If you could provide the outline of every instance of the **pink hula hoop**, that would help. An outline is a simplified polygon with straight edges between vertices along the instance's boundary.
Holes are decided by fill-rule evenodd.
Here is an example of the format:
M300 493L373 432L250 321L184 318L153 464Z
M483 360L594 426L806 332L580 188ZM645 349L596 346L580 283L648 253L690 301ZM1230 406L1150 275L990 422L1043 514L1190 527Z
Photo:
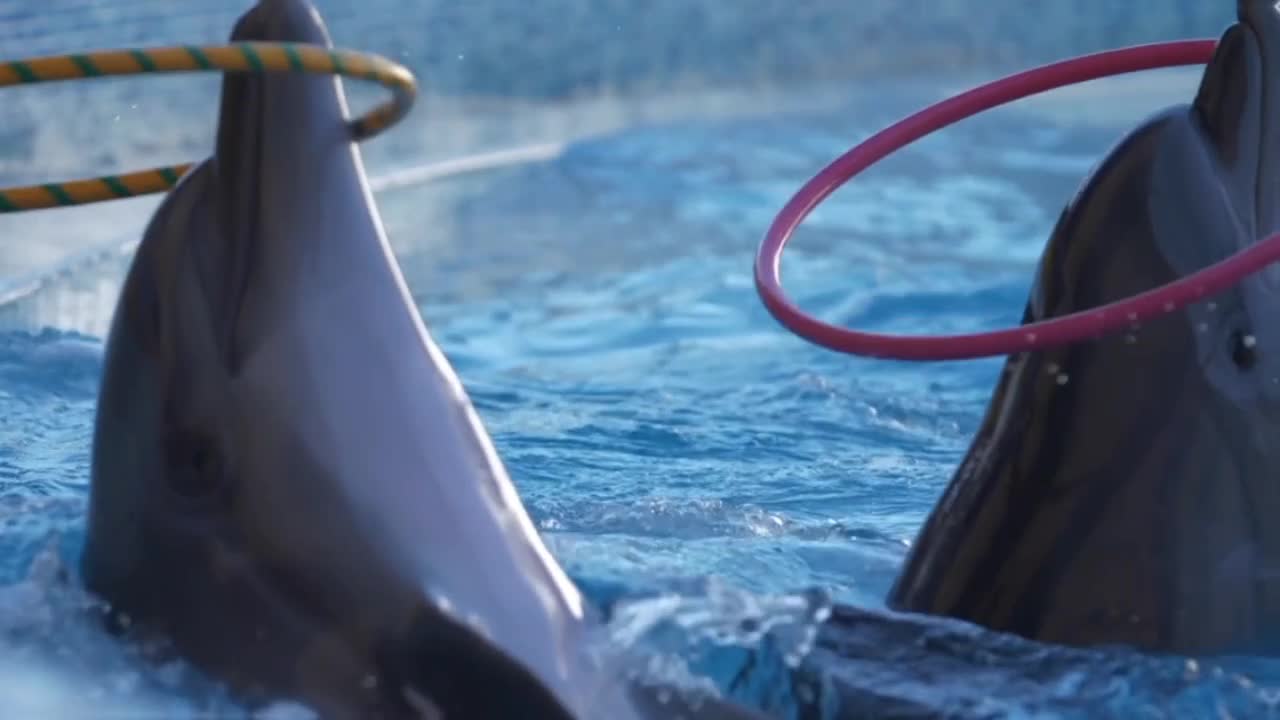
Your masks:
M871 357L919 361L969 359L1057 347L1123 330L1138 322L1175 311L1229 287L1280 258L1280 233L1273 235L1220 262L1174 282L1107 305L1035 323L988 332L943 336L905 336L862 332L825 323L805 313L787 298L780 281L781 253L794 232L813 209L841 185L885 157L920 138L980 112L1045 91L1100 78L1150 69L1206 63L1213 55L1215 40L1185 40L1124 48L1061 61L1005 77L946 100L897 122L841 156L808 181L778 213L756 255L754 273L757 291L771 314L790 331L816 344L840 352Z

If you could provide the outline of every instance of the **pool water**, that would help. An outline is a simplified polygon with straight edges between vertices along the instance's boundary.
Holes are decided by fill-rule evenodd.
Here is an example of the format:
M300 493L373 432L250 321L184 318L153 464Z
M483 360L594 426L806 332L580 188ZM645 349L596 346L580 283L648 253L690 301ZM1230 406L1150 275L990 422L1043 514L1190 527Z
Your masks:
M783 331L763 310L751 284L751 256L772 215L807 177L852 143L941 92L924 86L863 94L819 111L653 122L577 142L553 159L378 193L379 206L427 324L458 370L550 549L608 614L616 642L652 657L651 670L705 684L782 717L834 717L833 687L861 704L842 708L843 716L948 717L1271 717L1280 699L1280 672L1270 664L1064 650L986 633L958 623L894 615L882 603L913 537L977 428L1001 364L1000 359L925 365L853 359L812 347ZM951 332L1017 323L1040 249L1067 197L1119 131L1114 125L1058 125L1033 114L1006 112L964 124L910 148L835 195L801 230L784 264L784 279L797 301L826 320L880 331ZM0 672L8 677L0 694L23 717L52 717L50 708L178 715L231 708L221 694L180 663L147 666L88 621L75 573L87 488L87 463L104 324L129 255L110 253L0 309L0 492ZM815 640L814 628L834 600L860 619L846 636ZM277 705L271 717L306 716Z

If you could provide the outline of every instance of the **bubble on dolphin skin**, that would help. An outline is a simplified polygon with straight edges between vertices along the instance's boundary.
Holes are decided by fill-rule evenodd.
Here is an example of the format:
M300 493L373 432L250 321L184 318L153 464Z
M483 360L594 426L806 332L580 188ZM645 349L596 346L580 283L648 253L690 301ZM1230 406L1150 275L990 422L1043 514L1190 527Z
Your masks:
M1067 373L1063 372L1060 366L1055 363L1050 363L1046 369L1046 374L1051 377L1056 385L1062 386L1067 384L1069 377Z

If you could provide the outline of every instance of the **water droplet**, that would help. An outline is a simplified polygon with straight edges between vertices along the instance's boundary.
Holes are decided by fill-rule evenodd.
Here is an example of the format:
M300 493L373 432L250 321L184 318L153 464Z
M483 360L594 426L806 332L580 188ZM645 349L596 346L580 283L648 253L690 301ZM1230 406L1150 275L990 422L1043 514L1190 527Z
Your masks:
M1126 344L1135 344L1137 340L1137 336L1131 333L1127 333L1124 338Z
M1244 347L1252 349L1256 346L1257 342L1256 337L1251 334L1249 334L1242 337L1241 342Z
M1174 311L1175 307L1174 303L1170 302L1166 302L1163 306L1164 312L1170 312Z
M1136 312L1131 311L1127 315L1128 320L1132 322L1137 322L1138 316Z
M1208 324L1204 322L1199 322L1196 326L1197 331L1203 333L1208 330Z
M1209 302L1207 305L1207 310L1211 312L1217 311L1217 306L1216 302Z
M1037 335L1034 333L1027 333L1025 337L1028 343L1035 343L1037 339Z
M1047 374L1054 375L1060 371L1060 367L1055 363L1050 363L1046 369Z
M1056 383L1060 386L1067 384L1069 380L1069 376L1065 373L1059 373L1055 379Z

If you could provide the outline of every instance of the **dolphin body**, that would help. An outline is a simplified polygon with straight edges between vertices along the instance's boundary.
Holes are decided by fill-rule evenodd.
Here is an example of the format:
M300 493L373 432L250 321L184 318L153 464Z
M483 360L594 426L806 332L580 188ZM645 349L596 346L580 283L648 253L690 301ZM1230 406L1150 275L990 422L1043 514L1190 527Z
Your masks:
M1231 290L1117 337L1010 358L968 454L922 529L887 600L892 609L949 616L1036 640L1067 645L1118 645L1191 655L1280 653L1280 527L1271 516L1280 506L1280 270L1274 267L1246 279ZM1095 307L1182 277L1280 230L1280 14L1273 0L1238 0L1238 22L1225 30L1192 103L1160 112L1125 136L1088 178L1057 224L1043 256L1024 316L1024 323Z
M107 340L93 445L89 518L81 568L86 587L109 603L112 618L141 638L156 637L252 705L278 699L299 700L326 718L525 718L531 720L750 718L755 714L708 698L692 699L615 677L593 660L589 639L597 617L540 540L465 392L417 312L383 231L348 124L345 96L336 77L231 74L225 77L215 155L190 171L155 211L129 271ZM237 24L231 40L295 41L331 46L323 21L307 0L261 0Z

